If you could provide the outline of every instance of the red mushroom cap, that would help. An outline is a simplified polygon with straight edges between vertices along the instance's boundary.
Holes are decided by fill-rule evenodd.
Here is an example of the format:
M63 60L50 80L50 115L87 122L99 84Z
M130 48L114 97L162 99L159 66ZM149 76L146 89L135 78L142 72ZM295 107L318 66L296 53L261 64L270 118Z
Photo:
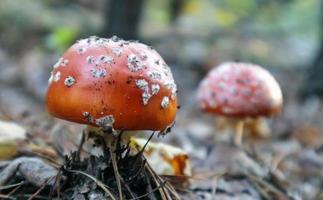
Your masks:
M269 116L275 114L281 110L282 106L282 93L278 83L268 71L257 65L245 63L240 63L228 62L220 65L210 71L200 84L198 91L198 98L200 106L204 111L221 115L235 117L244 117Z
M114 129L125 130L163 130L173 123L176 115L177 107L176 86L170 69L158 53L150 47L141 43L125 41L115 37L108 39L95 37L93 36L87 39L82 39L70 47L63 55L55 65L50 79L46 97L46 105L49 112L56 117L70 121L98 126L113 124Z

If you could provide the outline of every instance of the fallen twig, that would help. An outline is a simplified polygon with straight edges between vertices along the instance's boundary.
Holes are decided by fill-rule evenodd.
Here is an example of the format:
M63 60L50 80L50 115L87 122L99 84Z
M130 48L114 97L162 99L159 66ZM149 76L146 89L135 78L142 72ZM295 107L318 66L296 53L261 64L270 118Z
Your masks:
M16 200L16 198L11 197L8 195L6 195L0 194L0 198L3 199Z
M39 194L45 187L55 176L54 176L50 178L45 182L44 182L40 188L33 194L27 199L30 200L31 200Z
M1 186L0 185L0 190L10 189L10 188L19 186L24 184L24 181L21 181L21 182L9 185Z
M163 187L166 183L166 181L164 181L161 185L156 187L149 192L143 195L136 197L137 198L127 199L128 200L135 200L143 198L151 194L160 189L160 187Z
M278 197L280 197L286 200L290 200L291 198L286 195L274 186L266 181L258 177L251 175L246 174L247 178L254 181L261 186L266 187L266 189L273 193L274 194Z
M165 186L160 188L159 190L161 195L163 199L180 199L180 198L176 191L169 182L166 181ZM147 163L146 162L146 167L148 171L151 175L155 181L155 184L156 182L157 186L160 186L163 181L162 181L160 176L159 176L152 170L151 166ZM171 192L172 196L168 193ZM167 188L167 190L164 189Z
M114 171L115 176L118 189L119 193L119 199L122 200L123 200L123 196L122 189L121 185L120 176L118 169L116 157L116 155L113 151L112 149L112 145L116 145L117 144L112 144L112 141L109 140L108 142L109 148L112 164ZM115 149L114 147L113 149Z
M153 172L153 171L148 164L147 162L145 165L145 167L146 167L148 171L151 175L156 184L159 189L159 191L163 200L168 199L166 195L166 192L165 192L163 187L161 187L161 184L160 184L158 179L156 178L154 173Z

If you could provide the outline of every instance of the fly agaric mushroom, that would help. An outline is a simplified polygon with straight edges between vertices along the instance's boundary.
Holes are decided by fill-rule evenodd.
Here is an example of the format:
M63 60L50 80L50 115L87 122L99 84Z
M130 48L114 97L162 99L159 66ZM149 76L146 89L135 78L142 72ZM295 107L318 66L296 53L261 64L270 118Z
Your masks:
M93 37L79 41L68 49L54 66L51 78L49 80L49 84L46 96L46 105L49 112L56 117L66 120L98 127L102 127L108 125L117 130L143 130L164 131L172 124L175 118L177 109L177 100L176 95L177 89L170 69L158 53L150 47L144 44L137 42L130 42L119 39L115 37L108 39Z
M117 181L118 189L121 188L116 164L117 136L118 131L149 130L158 131L163 134L172 125L176 115L177 109L177 88L170 69L159 54L150 47L144 44L137 42L124 41L114 36L109 39L101 38L92 36L92 37L78 41L68 49L54 66L46 95L46 105L48 112L58 118L70 121L88 125L90 132L94 132L102 135L109 148L113 167ZM122 193L119 189L119 198L122 199Z
M245 63L226 62L211 70L205 78L200 83L198 91L198 99L200 106L203 111L234 119L236 131L235 144L240 145L242 138L245 119L251 118L258 122L260 117L271 116L281 111L283 98L282 97L282 93L278 83L268 71L257 65Z

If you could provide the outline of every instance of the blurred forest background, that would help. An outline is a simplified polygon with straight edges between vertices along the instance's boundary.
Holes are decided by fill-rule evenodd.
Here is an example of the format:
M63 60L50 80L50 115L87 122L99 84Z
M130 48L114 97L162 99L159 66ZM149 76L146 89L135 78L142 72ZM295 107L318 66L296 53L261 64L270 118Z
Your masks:
M83 0L64 1L60 0L41 0L27 1L19 0L15 1L3 0L0 4L0 85L2 89L2 98L8 97L4 91L18 89L29 94L30 98L42 102L47 85L47 81L52 65L68 47L78 39L94 35L109 37L116 35L125 39L139 40L153 46L173 69L180 89L180 100L183 107L181 114L185 116L195 102L195 89L199 81L209 69L224 61L236 61L253 62L263 66L271 71L282 85L285 101L285 108L286 118L303 118L295 122L316 122L320 125L319 109L321 102L317 97L323 94L323 36L323 13L323 3L319 0L218 0L167 0L163 1L123 0L97 1ZM2 112L13 112L5 110L11 106L3 106ZM309 100L304 101L304 97Z
M187 143L203 144L202 140L214 133L214 117L200 113L196 101L196 88L199 82L211 68L225 61L239 61L256 63L270 70L281 85L284 96L284 110L280 115L269 122L273 131L270 146L261 147L262 151L283 152L287 154L301 153L285 162L296 162L298 167L295 172L304 171L302 163L315 162L314 169L312 165L309 174L303 175L297 178L299 184L291 186L291 191L298 191L306 199L315 199L323 187L322 179L313 179L315 175L323 176L323 109L320 97L323 93L323 0L163 0L157 1L127 0L1 0L0 5L0 118L14 120L28 127L36 135L40 135L53 124L43 122L52 119L45 114L43 99L51 69L62 53L78 39L94 35L105 37L117 36L126 39L139 40L154 47L171 67L179 87L179 98L181 106L177 119L177 123L169 137L165 137L165 141L176 143L188 151L192 151L191 146L183 143L188 138L194 140ZM196 148L196 157L201 156ZM293 177L292 172L285 175Z

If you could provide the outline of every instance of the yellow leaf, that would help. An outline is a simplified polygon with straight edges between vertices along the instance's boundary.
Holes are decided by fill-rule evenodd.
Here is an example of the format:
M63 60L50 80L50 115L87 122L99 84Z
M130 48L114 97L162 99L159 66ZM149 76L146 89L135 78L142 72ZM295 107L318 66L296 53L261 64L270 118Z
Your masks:
M149 142L146 147L144 151L144 155L148 162L156 172L158 174L164 175L189 176L192 174L191 167L188 154L180 148L158 142L160 143ZM130 146L135 149L139 151L143 148L147 141L146 139L141 139L132 137L130 140Z
M17 140L22 140L26 138L26 131L24 128L13 122L5 121L1 121L0 119L0 160L8 159L15 155L17 151Z
M1 141L0 142L0 160L4 160L9 159L15 155L16 155L17 151L17 143L13 141L9 140L3 140Z
M198 13L201 9L201 3L199 1L195 0L189 0L191 1L187 1L184 6L183 11L185 13L190 15Z
M219 25L223 27L231 27L235 25L237 21L237 17L234 13L230 12L231 11L217 9L214 13L215 18L218 24Z

